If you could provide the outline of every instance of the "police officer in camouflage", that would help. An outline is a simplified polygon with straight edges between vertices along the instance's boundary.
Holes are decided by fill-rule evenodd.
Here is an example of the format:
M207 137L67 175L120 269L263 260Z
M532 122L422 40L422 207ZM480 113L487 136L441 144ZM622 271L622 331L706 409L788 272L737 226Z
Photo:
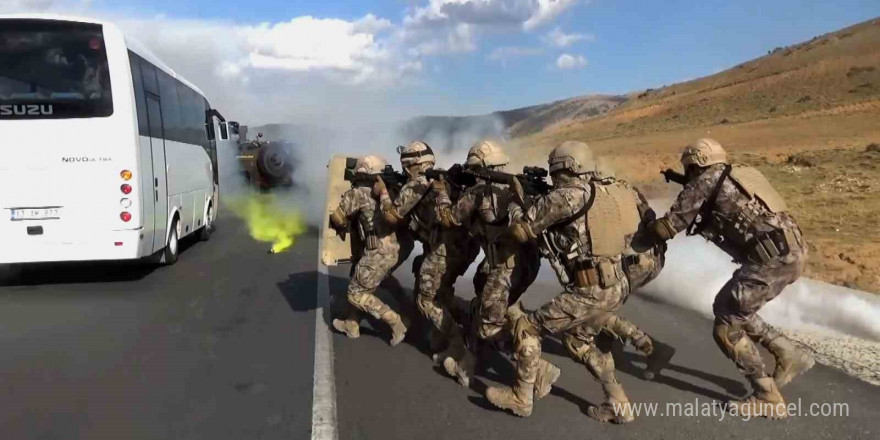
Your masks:
M360 238L364 244L363 254L356 263L347 292L348 302L358 310L349 310L348 316L333 321L334 328L350 337L356 337L359 333L359 319L356 312L361 311L383 321L390 326L392 333L390 344L394 347L404 339L407 328L400 315L393 310L375 295L375 291L393 268L397 265L401 249L398 242L396 228L383 220L378 202L372 195L372 185L357 184L343 194L340 204L330 216L330 224L337 229L347 229L350 221L355 221ZM355 169L355 173L379 175L387 163L377 156L366 156L358 160Z
M467 189L454 205L448 197L444 182L436 181L434 185L438 193L437 206L440 219L444 226L452 228L466 226L479 241L485 256L474 282L477 297L472 312L472 330L476 337L472 339L472 350L476 352L479 341L488 342L498 347L502 347L509 334L505 329L509 328L507 310L536 279L540 266L540 258L536 246L517 243L509 234L509 206L512 201L510 190L507 185L482 181ZM465 166L471 168L502 169L510 160L497 141L484 140L476 143L469 151ZM470 351L462 358L448 357L442 361L448 374L458 378L462 385L467 386L469 376L473 374L476 359ZM539 379L537 383L539 397L546 396L560 373L557 367L548 362L541 360L539 367Z
M614 336L607 331L610 316L615 316L631 287L623 263L627 233L637 229L640 219L636 195L627 185L609 178L599 178L593 156L583 144L565 143L551 152L548 160L554 187L550 193L536 198L523 210L512 209L511 234L522 243L540 241L541 245L554 248L543 251L558 260L550 262L565 290L536 311L526 313L517 303L508 310L512 322L517 368L514 387L490 387L485 394L492 404L521 416L529 416L533 410L534 386L539 371L542 333L561 335L564 345L575 360L584 364L603 389L607 400L602 404L588 409L588 414L598 420L622 423L634 420L628 399L616 375L611 350Z
M667 241L686 228L689 236L699 234L717 245L741 265L717 295L713 307L715 318L713 335L719 347L736 365L752 384L754 393L745 400L733 403L739 413L772 418L782 418L788 415L780 389L795 377L813 366L813 359L784 336L766 324L757 313L762 306L780 294L785 287L799 278L805 266L807 251L801 231L783 199L756 168L729 163L723 147L714 139L702 138L684 148L681 160L688 181L667 214L650 225L658 240ZM776 368L772 377L765 372L765 366L754 342L766 347L775 356Z
M464 273L477 256L478 248L472 244L464 228L443 229L435 219L436 193L431 191L431 183L424 173L435 166L435 156L429 145L421 141L414 141L399 149L401 164L409 179L394 200L380 178L373 187L374 194L380 198L381 209L385 220L392 225L407 224L411 232L423 245L424 257L414 269L417 275L416 302L420 311L432 324L432 335L439 335L449 343L445 354L437 354L438 360L450 356L461 357L466 352L465 343L460 329L451 312L453 305L455 280ZM432 348L439 346L435 341Z
M625 246L622 258L624 271L628 279L630 292L634 292L647 284L658 276L665 263L666 244L654 242L647 227L657 216L642 193L635 187L615 178L614 172L597 157L586 143L575 141L565 141L556 151L556 155L569 156L578 155L583 163L596 163L596 170L591 180L608 184L618 184L631 191L630 195L634 197L639 219L638 224L630 224L630 228L625 231ZM646 368L643 373L645 378L651 380L666 366L674 355L675 349L669 345L658 341L627 319L609 311L603 319L597 319L594 324L602 325L603 330L611 333L624 343L628 342L646 356ZM554 255L542 247L542 254L553 260ZM518 209L519 205L514 205L514 209Z

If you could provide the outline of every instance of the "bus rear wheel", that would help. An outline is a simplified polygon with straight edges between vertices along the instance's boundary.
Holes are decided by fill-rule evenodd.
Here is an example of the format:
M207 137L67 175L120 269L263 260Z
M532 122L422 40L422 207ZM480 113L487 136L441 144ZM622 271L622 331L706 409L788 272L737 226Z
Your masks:
M199 231L198 237L200 241L208 241L213 231L214 225L214 221L213 219L214 215L213 206L209 205L206 215L204 225Z
M170 231L168 242L165 248L164 248L160 262L165 265L173 265L178 261L179 251L180 224L179 220L175 218Z

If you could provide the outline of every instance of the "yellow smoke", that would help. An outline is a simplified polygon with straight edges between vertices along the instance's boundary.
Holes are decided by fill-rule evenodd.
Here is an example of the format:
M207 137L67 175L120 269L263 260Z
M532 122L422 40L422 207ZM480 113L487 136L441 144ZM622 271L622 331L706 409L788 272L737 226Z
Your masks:
M229 208L247 223L250 236L257 241L272 243L272 252L281 252L293 246L297 237L307 231L306 223L299 211L294 208L279 203L273 194L251 194L227 198Z

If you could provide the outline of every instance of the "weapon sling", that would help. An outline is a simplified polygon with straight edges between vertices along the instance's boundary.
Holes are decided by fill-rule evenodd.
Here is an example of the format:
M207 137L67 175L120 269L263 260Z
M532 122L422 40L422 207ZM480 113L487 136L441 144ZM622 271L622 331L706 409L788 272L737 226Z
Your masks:
M712 210L716 202L722 188L724 182L732 170L732 166L728 164L717 181L709 198L706 199L701 206L698 213L689 225L687 231L688 236L699 234L711 223Z

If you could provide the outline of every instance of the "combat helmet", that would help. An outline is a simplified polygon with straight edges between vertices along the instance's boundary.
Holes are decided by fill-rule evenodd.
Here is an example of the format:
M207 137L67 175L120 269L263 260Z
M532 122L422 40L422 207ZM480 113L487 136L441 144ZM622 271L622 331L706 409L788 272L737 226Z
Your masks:
M700 167L706 167L717 164L727 163L727 155L720 143L713 139L709 138L701 138L684 147L681 157L681 163L685 169L692 165Z
M510 162L510 158L506 155L498 142L491 140L481 140L474 144L468 152L466 163L467 166L501 166L506 165Z
M548 158L549 170L552 173L563 170L567 170L575 174L580 175L591 173L597 173L599 169L599 165L589 146L586 143L577 141L566 141L551 151Z
M384 159L374 155L370 155L359 158L355 167L355 173L360 174L367 174L376 175L381 174L384 169L388 164Z
M401 165L404 167L426 163L435 164L435 157L433 152L429 145L422 141L411 141L408 145L398 147L398 152L400 155Z

